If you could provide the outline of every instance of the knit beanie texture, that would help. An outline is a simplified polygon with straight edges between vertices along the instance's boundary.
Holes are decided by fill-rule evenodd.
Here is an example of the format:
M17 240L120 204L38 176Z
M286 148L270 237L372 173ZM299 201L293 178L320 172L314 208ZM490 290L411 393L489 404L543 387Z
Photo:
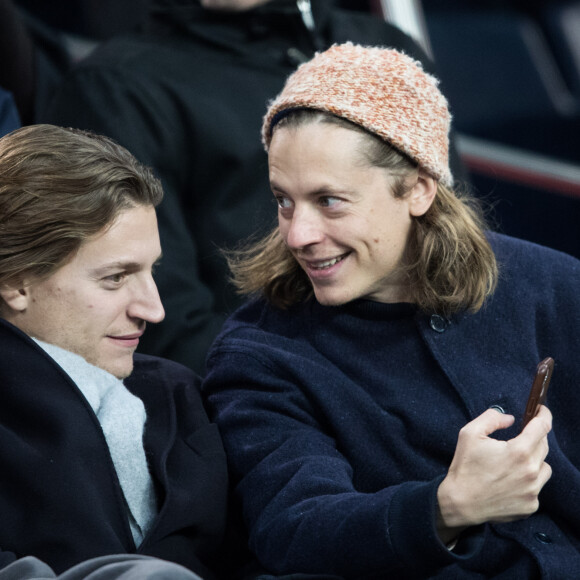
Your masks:
M449 133L451 117L446 99L438 89L439 80L424 71L421 63L394 49L356 45L349 43L335 45L323 52L317 53L312 60L303 64L288 78L282 91L269 105L262 127L262 140L266 149L270 146L273 127L286 112L299 108L308 108L326 111L355 123L377 135L414 160L427 172L445 185L452 187L453 181L448 161Z

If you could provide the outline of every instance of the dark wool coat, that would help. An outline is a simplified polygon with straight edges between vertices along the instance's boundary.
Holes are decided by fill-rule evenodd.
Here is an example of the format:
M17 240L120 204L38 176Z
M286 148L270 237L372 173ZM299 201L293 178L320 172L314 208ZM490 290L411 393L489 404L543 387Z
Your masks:
M505 578L576 578L580 569L580 439L577 432L580 415L580 261L563 254L511 238L490 235L502 271L496 293L477 314L464 313L449 319L416 312L413 348L434 370L422 380L413 374L414 360L391 360L381 338L388 330L382 320L391 305L359 300L341 307L324 307L312 300L283 312L257 300L241 308L226 325L210 353L204 390L220 427L250 535L250 545L264 565L272 571L325 573L347 578ZM550 354L557 362L547 402L554 416L548 460L554 474L540 494L540 510L528 518L505 524L488 524L470 529L452 553L438 540L435 529L436 491L450 464L460 427L495 404L520 418L537 362ZM518 420L514 426L493 435L504 440L518 435Z
M164 257L155 275L167 316L163 322L150 328L141 343L142 352L169 358L187 365L203 375L203 361L224 320L241 302L228 281L229 273L220 249L236 247L240 241L270 229L276 218L276 208L268 183L267 159L259 135L267 103L280 92L286 79L303 59L311 58L315 49L350 40L361 44L394 46L424 61L428 60L414 42L398 29L369 14L336 9L331 0L311 0L316 29L310 33L302 21L294 0L274 0L247 12L224 13L200 8L198 0L156 0L149 32L116 38L106 43L67 76L43 121L61 125L90 129L114 138L143 162L153 167L163 182L166 197L157 211Z
M216 565L226 525L227 485L226 460L217 427L209 422L200 398L197 378L190 370L175 363L152 357L136 355L134 372L125 382L130 391L143 400L147 413L144 444L157 492L159 513L141 546L136 549L131 533L123 495L102 430L92 409L77 387L57 364L32 340L8 323L0 321L0 565L6 565L18 557L33 555L46 562L58 572L89 558L118 553L137 553L159 557L184 565L206 579L215 577L210 570Z

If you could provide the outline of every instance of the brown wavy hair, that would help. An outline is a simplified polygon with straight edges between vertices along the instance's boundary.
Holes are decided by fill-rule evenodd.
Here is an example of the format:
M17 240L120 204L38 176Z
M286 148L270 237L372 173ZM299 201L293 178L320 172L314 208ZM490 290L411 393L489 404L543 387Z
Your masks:
M48 125L31 125L14 131L0 140L0 287L12 286L26 280L41 280L47 278L72 258L83 242L112 224L121 211L137 206L158 206L163 196L161 184L148 167L142 165L125 149L109 138L84 131Z
M486 224L480 204L466 192L453 191L438 182L436 195L431 207L424 215L414 218L406 253L406 271L411 301L424 311L440 313L447 316L464 309L477 311L496 287L498 270L494 254L485 235ZM238 250L227 254L233 282L239 293L246 295L262 294L275 306L286 308L311 296L313 292L310 281L284 242L277 226L269 235ZM360 153L369 165L388 169L395 179L392 194L398 199L407 194L410 178L418 172L417 163L359 125L326 112L309 109L298 109L290 112L279 121L274 130L284 127L294 128L309 123L331 123L359 132L365 136Z

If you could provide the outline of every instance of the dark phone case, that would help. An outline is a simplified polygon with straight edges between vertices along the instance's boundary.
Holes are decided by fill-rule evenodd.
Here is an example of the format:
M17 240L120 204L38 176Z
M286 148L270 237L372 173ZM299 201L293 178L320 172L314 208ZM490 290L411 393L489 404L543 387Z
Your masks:
M525 409L522 421L522 431L527 424L539 411L539 406L545 402L554 366L554 361L551 357L547 357L538 364L533 382Z

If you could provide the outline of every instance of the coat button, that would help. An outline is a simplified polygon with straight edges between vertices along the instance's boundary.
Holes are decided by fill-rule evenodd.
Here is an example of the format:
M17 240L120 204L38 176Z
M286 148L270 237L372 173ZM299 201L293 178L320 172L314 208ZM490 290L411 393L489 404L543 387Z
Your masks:
M430 318L430 327L435 331L439 333L443 333L447 328L448 324L447 320L443 317L437 314L433 314Z
M489 408L494 410L502 414L506 414L506 412L502 406L495 404L493 406L492 404Z
M547 534L541 532L537 532L535 533L534 534L534 538L539 542L545 544L550 544L553 542L552 541L551 537Z

